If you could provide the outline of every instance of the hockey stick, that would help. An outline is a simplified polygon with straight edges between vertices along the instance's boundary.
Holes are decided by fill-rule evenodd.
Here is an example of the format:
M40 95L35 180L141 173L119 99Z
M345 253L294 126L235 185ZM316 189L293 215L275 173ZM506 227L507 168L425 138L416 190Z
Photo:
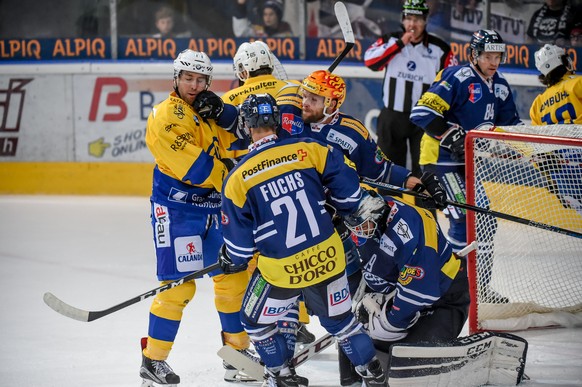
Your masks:
M242 372L256 380L262 380L264 376L264 368L260 363L256 362L229 346L226 345L219 349L217 353L222 359ZM295 367L297 367L321 352L335 342L335 338L329 334L325 334L325 335L295 354L292 360Z
M167 290L171 289L191 280L202 277L212 271L221 268L218 262L192 273L181 278L132 298L112 307L99 311L88 311L77 308L64 302L48 291L45 293L43 299L48 306L56 312L72 319L84 322L89 322L103 317L139 302L145 299L156 295Z
M345 46L343 50L336 58L333 63L329 66L328 71L331 73L336 68L346 55L350 52L353 47L355 43L354 35L348 13L345 5L341 1L335 3L334 10L337 20L342 32L345 42Z
M543 223L515 216L484 208L449 200L447 199L445 204L492 216L522 224L546 230L577 238L582 239L582 233ZM377 182L367 178L362 178L361 182L376 188L380 188L393 193L402 193L423 199L432 199L428 195L403 188L382 182Z

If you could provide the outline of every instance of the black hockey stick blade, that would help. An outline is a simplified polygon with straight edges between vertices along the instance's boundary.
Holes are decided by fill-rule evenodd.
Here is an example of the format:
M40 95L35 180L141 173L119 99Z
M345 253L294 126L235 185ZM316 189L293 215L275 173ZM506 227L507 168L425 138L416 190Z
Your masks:
M346 8L342 1L335 3L334 10L337 20L342 32L344 40L346 45L342 51L330 66L329 65L328 71L331 72L336 68L346 55L350 52L353 47L355 43L355 39L348 13Z
M449 200L446 200L446 204L456 207L492 216L541 229L562 234L580 239L582 239L582 233L543 223L496 211L472 205ZM382 182L377 182L368 178L362 178L361 182L373 187L379 188L389 192L406 194L423 199L431 199L428 195Z
M98 311L89 311L77 308L68 304L61 300L50 292L46 292L43 297L45 304L58 313L62 315L81 322L90 322L108 315L156 295L162 292L173 288L191 280L202 277L203 275L220 268L219 263L215 263L205 268L185 276L177 280L173 281L127 300L121 303L106 309Z

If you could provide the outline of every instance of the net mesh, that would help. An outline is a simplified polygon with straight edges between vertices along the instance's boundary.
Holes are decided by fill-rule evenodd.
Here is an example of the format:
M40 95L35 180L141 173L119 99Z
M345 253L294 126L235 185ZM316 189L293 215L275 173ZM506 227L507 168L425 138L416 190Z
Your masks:
M535 314L562 313L582 313L582 239L478 213L474 217L474 222L469 219L468 226L474 233L478 246L476 256L476 312L478 329L509 329L515 319L522 319L516 329L555 324L554 319L537 322L529 322ZM466 182L472 186L474 197L467 199L478 206L559 228L582 233L582 126L570 125L555 125L541 127L525 126L497 128L501 133L498 138L472 138L473 158L466 163L472 163L474 179L469 178ZM556 139L549 143L542 143L533 136L520 140L510 139L502 133L521 133L581 139L571 144ZM528 320L524 327L523 319Z

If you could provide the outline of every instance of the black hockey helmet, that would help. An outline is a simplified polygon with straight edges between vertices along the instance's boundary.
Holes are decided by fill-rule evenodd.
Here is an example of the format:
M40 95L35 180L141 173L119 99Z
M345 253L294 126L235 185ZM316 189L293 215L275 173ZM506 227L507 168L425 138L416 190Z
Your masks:
M506 57L506 45L498 32L494 30L479 30L474 32L471 38L470 45L471 53L471 57L475 59L483 52L502 52L501 64L505 63Z
M240 113L247 127L251 128L264 127L278 127L280 122L280 115L278 106L275 99L270 94L251 94L246 99L241 106Z
M402 12L402 17L409 15L413 15L422 16L426 17L428 15L429 11L428 5L427 5L425 0L406 0L403 5Z

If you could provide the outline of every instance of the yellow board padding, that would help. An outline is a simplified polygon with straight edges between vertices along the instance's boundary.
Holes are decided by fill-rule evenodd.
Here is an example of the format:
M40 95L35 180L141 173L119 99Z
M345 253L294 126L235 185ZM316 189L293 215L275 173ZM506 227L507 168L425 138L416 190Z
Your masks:
M85 162L0 162L0 194L31 194L98 195L147 196L151 194L153 168L154 163L108 162L91 163Z
M582 217L576 210L564 207L556 195L551 193L548 189L521 185L511 185L484 181L483 184L486 194L490 201L490 207L492 210L534 221L547 224L558 227L576 231L582 230Z

